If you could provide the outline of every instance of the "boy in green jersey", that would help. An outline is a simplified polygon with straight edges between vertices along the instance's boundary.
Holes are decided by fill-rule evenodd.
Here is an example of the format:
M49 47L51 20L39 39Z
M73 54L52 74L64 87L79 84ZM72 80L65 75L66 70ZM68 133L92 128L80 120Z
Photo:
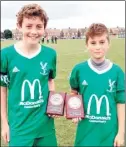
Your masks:
M48 18L45 12L39 5L35 4L30 4L25 6L21 9L17 15L17 25L18 29L22 32L23 38L22 40L11 46L5 48L1 50L1 96L1 107L2 129L2 135L5 142L10 144L8 146L57 146L54 123L54 119L46 114L46 110L48 95L49 90L55 90L54 82L53 78L54 79L56 75L56 51L51 48L44 46L40 46L39 42L44 33L48 20ZM8 120L7 117L7 107L6 103L8 97Z
M81 120L81 118L75 118L71 120L75 123L78 123L75 142L75 146L119 146L123 145L124 141L124 137L125 115L125 109L124 86L124 73L121 68L117 65L113 63L108 59L107 60L105 56L109 48L109 35L107 27L103 24L92 24L89 28L86 34L86 46L89 51L90 55L90 59L84 62L77 64L73 69L71 73L70 80L71 92L74 94L78 94L78 93L82 95L83 99L85 118Z

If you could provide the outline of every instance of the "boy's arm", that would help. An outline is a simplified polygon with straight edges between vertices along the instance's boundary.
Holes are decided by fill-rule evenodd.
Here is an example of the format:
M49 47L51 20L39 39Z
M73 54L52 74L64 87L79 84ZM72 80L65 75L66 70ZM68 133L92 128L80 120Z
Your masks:
M55 86L54 79L56 76L56 65L57 55L55 51L54 53L54 57L52 63L52 69L50 70L48 83L49 89L49 91L55 91Z
M2 129L2 136L4 140L5 143L9 142L9 128L7 116L7 88L6 87L2 87L1 85L1 123L2 127L1 125Z
M2 49L1 52L1 58L0 62L1 66L0 73L0 81L1 97L1 131L2 129L1 133L3 138L6 144L9 140L9 127L8 123L7 110L7 89L9 84L8 73L7 74L8 68L8 61L6 51L7 51L6 49Z
M118 130L118 133L122 133L120 134L124 133L125 127L125 85L124 87L125 83L125 78L124 73L121 68L118 72L117 85L117 94L116 92L117 97L116 100L117 104L117 108L118 122L118 128L119 126Z
M2 87L1 85L1 120L2 124L3 124L7 123L5 124L9 123L7 121L7 88L6 87Z
M49 91L55 91L55 86L54 79L49 79L48 83L49 89Z
M118 121L118 132L115 138L114 143L114 147L120 146L124 146L124 144L125 140L124 142L125 138L124 140L125 132L125 104L118 103L117 105L117 109Z
M117 109L118 125L118 131L114 141L114 146L120 146L124 145L125 128L125 88L124 84L125 86L124 82L125 83L124 73L120 68L118 72L117 83L116 97Z
M124 135L125 131L125 104L118 103L117 106L118 122L119 128L118 129L118 133Z
M7 88L6 87L2 87L1 85L1 120L2 124L8 123L7 122Z

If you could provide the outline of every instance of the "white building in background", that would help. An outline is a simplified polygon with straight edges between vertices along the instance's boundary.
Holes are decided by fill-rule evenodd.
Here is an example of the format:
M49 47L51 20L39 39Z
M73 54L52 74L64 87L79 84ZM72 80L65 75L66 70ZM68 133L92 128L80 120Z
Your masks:
M125 38L125 28L119 28L119 31L118 38Z
M63 32L64 36L64 38L71 38L75 37L76 39L78 32L79 29L81 35L80 39L81 38L85 38L85 34L87 29L86 27L84 28L78 28L78 29L76 28L68 28L60 30L61 29L51 28L47 28L45 31L44 36L51 38L53 36L57 36L59 38L61 34L61 30ZM117 27L115 28L108 28L109 34L111 37L125 38L125 28L121 28ZM22 38L22 34L18 29L14 29L13 31L12 29L13 39L16 40L21 40ZM1 31L1 38L2 38L4 34L3 35Z
M23 34L22 36L22 31L21 33L18 29L14 29L13 31L12 29L13 39L14 40L22 40Z

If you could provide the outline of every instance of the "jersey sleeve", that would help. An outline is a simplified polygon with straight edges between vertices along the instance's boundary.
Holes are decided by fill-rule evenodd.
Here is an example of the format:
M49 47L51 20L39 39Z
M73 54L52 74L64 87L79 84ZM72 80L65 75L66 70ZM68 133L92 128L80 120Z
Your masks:
M78 73L77 67L75 66L70 74L69 79L69 83L72 90L74 90L78 91L79 89L78 76L77 72Z
M118 72L117 82L116 93L116 102L119 103L125 103L126 102L125 99L125 80L124 73L121 68L120 68Z
M4 49L2 49L1 52L1 58L0 63L1 61L0 66L1 64L0 77L0 86L7 87L9 83L7 71L7 60L6 55L4 51Z
M56 67L57 59L57 55L55 51L54 57L52 61L52 68L50 69L49 78L50 79L54 79L56 76Z

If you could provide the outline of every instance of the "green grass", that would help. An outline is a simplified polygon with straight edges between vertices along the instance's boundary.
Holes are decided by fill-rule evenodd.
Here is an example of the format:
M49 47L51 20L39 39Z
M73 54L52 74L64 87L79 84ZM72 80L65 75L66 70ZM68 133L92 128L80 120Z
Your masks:
M70 88L69 89L68 78L69 74L74 65L78 63L79 62L86 60L88 58L89 58L88 52L86 52L85 43L85 41L83 40L58 40L58 44L48 44L48 46L52 46L57 52L57 76L55 81L56 85L56 91L69 92ZM77 126L70 121L71 120L67 120L63 117L62 117L55 119L56 131L59 146L72 146L74 142L75 133L76 127ZM125 40L123 39L112 39L110 49L107 55L107 58L109 58L115 63L116 63L121 66L124 71L125 52ZM9 45L15 43L12 41L3 41L1 44L2 48Z

